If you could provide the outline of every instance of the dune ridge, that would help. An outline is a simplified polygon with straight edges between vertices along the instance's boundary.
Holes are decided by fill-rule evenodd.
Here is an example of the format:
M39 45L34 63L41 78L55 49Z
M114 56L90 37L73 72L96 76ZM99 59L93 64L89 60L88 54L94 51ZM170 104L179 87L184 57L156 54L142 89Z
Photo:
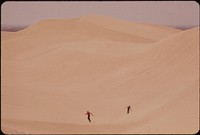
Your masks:
M39 35L45 37L45 35L49 37L56 36L56 34L58 34L64 36L65 34L65 41L67 37L68 38L75 38L76 36L76 40L80 40L82 37L87 39L87 35L88 37L89 35L90 41L92 37L93 39L97 37L100 38L112 39L114 38L115 40L119 38L118 42L119 41L123 42L127 40L130 41L146 43L147 42L155 42L166 37L178 32L182 31L180 30L166 26L150 25L139 23L132 23L125 21L114 19L109 17L97 16L85 16L79 18L69 19L63 20L65 19L49 19L40 21L37 23L25 29L15 33L17 33L17 35L26 35L30 33L33 37L33 33L37 38L38 33L40 33ZM43 34L39 32L46 32L48 31L48 34L44 33ZM156 33L160 33L161 34L156 34ZM116 34L120 34L121 35L116 35ZM130 37L129 39L126 38Z
M88 16L76 19L66 20L48 20L42 21L26 29L16 33L12 33L2 37L2 115L2 130L6 133L12 133L19 132L35 134L48 133L46 134L95 133L127 133L138 134L143 133L170 134L183 133L187 134L196 133L199 129L199 117L198 113L199 107L199 98L198 94L199 84L199 28L195 28L184 31L182 31L162 26L133 23L127 22L105 17ZM89 123L84 115L88 109L95 115L91 118L93 123ZM133 110L128 116L126 113L126 106L130 104ZM70 39L65 36L71 36Z

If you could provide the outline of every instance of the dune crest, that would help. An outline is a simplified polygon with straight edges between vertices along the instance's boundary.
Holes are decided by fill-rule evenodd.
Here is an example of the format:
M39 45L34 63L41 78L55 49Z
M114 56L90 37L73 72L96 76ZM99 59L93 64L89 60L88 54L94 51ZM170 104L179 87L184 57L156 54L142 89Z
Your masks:
M157 41L166 37L170 35L181 31L181 30L165 26L159 25L148 24L137 22L139 23L134 22L130 22L123 20L116 19L111 17L104 16L88 15L89 16L85 16L81 17L81 20L86 21L97 24L101 26L105 27L109 29L112 29L135 35L136 34L142 37L146 37L151 39L155 41ZM155 33L160 33L160 35L159 35ZM112 23L115 22L114 24Z
M120 37L121 37L118 41L126 42L147 43L155 42L173 34L182 31L177 29L169 27L156 25L152 25L139 23L134 23L126 21L123 21L109 17L99 16L85 16L83 17L71 19L49 19L41 21L25 29L18 32L16 32L20 35L26 35L30 33L31 35L36 34L33 36L37 36L38 34L47 38L47 36L52 37L56 36L58 34L64 36L65 34L65 38L72 38L71 41L76 40L81 40L79 39L86 40L96 38L103 38L112 40L116 40Z

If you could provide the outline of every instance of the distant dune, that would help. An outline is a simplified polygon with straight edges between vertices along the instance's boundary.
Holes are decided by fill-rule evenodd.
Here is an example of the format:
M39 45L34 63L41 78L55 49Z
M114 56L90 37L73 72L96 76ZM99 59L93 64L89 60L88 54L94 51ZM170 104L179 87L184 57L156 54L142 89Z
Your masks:
M23 25L19 26L19 25L14 26L6 25L1 25L1 31L14 32L16 32L24 29L30 26L27 25Z
M159 25L137 23L133 23L108 17L92 16L85 16L80 18L63 20L59 19L43 20L27 28L17 32L2 32L2 58L1 60L2 68L1 72L2 76L1 98L2 112L1 116L2 120L2 131L7 134L21 133L30 134L86 134L90 133L97 134L142 134L195 134L199 129L199 28L195 28L183 31L170 27ZM90 124L85 115L87 110L91 111L94 115ZM132 112L126 115L126 105L132 105Z

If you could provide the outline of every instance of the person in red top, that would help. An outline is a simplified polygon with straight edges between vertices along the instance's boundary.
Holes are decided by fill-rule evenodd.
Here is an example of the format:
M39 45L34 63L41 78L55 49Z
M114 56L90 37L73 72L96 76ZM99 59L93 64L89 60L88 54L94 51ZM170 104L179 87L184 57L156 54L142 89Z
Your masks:
M91 112L87 111L85 115L89 116L88 117L89 122L91 122L90 115L94 116L93 115Z
M127 113L128 115L130 111L132 111L130 104L128 107L127 105Z

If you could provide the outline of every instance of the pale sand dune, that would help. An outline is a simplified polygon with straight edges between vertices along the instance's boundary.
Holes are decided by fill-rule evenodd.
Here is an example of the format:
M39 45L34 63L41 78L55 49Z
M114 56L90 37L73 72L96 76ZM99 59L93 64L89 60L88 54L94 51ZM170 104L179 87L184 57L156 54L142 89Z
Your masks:
M174 28L173 28L165 26L159 25L148 24L138 23L134 23L123 20L120 20L108 17L102 16L96 16L92 15L88 16L85 16L80 19L89 22L94 23L112 30L119 31L126 33L132 34L133 35L137 35L141 37L145 37L152 40L157 41L177 32L178 32L182 31ZM114 22L116 23L113 23Z
M199 27L185 31L180 31L172 28L143 24L139 24L124 22L113 21L113 27L102 17L102 24L100 17L93 17L88 18L67 20L55 20L43 21L26 29L16 33L15 37L9 38L10 34L6 35L8 37L2 39L2 103L2 131L6 133L47 133L51 134L60 133L146 133L196 133L199 129L199 116L198 112L199 100L198 92L199 66ZM88 123L85 113L88 109L95 115L91 118L93 123ZM126 106L130 104L132 106L133 112L129 115L126 114ZM140 29L140 31L131 32L135 24L135 29ZM143 31L147 31L152 34L146 34L142 35ZM122 25L120 29L115 28L120 25ZM88 19L90 24L88 27ZM127 24L126 28L123 24Z
M69 19L65 20L61 19L60 20L56 19L44 20L37 23L25 29L18 32L16 32L16 36L29 36L26 38L30 38L34 36L34 38L52 38L52 36L54 40L58 39L60 41L72 41L70 42L90 40L100 40L104 39L111 40L115 40L123 42L129 42L146 43L155 42L173 34L182 31L177 29L164 26L153 25L149 25L140 23L132 23L111 18L107 17L97 16L86 16L81 18Z
M16 34L14 33L16 32L13 32L1 31L1 38L5 40L14 38Z

